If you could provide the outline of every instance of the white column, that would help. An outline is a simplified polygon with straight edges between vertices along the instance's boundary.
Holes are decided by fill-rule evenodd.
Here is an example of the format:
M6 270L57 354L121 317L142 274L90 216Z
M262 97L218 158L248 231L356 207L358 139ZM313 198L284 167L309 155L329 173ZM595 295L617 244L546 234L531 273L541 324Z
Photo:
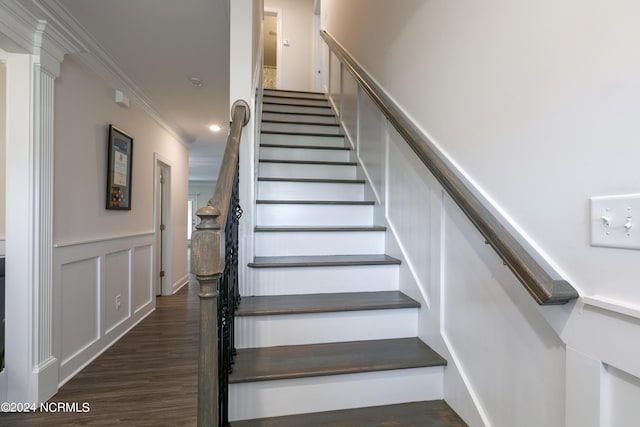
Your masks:
M64 38L43 21L33 21L33 42L32 53L6 54L7 76L7 186L6 192L7 214L6 252L7 256L6 337L7 400L15 402L43 402L57 392L58 380L58 361L54 355L53 305L53 221L54 137L54 84L65 52L70 51Z

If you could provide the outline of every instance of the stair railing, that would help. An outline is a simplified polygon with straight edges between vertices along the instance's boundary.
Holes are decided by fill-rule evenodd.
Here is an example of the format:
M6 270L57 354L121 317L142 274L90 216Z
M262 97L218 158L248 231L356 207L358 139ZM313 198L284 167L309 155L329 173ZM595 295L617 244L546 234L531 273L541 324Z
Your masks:
M231 107L232 116L231 127L213 196L205 207L200 208L197 212L200 221L192 235L191 244L191 272L195 274L200 286L200 323L198 369L197 426L202 427L224 427L228 426L228 378L231 371L235 351L234 344L234 312L240 301L238 282L238 225L242 212L239 202L238 191L239 161L239 147L243 127L248 123L250 116L250 106L243 100L238 100Z
M321 31L321 36L331 50L386 117L393 126L474 225L518 279L539 305L564 304L578 297L578 293L566 280L559 278L539 261L541 257L534 253L533 249L527 249L483 202L461 178L457 171L449 165L445 158L389 97L343 47L325 31Z

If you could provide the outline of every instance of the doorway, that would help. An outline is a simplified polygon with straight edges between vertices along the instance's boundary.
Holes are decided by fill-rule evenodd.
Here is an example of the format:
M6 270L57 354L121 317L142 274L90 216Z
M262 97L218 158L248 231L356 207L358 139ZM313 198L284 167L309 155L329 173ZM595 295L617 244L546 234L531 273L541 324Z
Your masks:
M281 77L281 70L279 66L281 63L281 54L280 50L281 42L281 23L280 19L281 13L275 9L265 9L264 14L263 39L263 85L264 89L275 89L280 87Z
M189 195L188 200L188 207L187 205L188 212L187 217L190 224L187 229L187 235L188 245L190 248L190 244L192 233L195 229L197 222L197 215L196 215L198 207L198 195Z
M156 296L164 295L168 295L172 294L171 273L171 199L171 169L170 165L156 158L155 177L155 229L157 238L156 241L156 264L155 275L156 279L154 288Z

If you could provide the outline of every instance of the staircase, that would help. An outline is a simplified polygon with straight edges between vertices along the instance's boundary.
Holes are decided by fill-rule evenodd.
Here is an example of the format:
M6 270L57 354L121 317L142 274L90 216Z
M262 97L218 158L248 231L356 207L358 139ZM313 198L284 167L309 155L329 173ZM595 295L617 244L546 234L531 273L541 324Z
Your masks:
M238 350L229 388L230 416L234 427L261 426L466 426L442 399L445 360L417 337L419 303L399 291L399 260L384 254L386 229L374 223L374 201L365 199L365 181L358 178L355 156L348 146L331 108L324 94L265 90L264 97L256 206L255 259L250 265L253 281L241 285L242 302L236 313L235 343Z

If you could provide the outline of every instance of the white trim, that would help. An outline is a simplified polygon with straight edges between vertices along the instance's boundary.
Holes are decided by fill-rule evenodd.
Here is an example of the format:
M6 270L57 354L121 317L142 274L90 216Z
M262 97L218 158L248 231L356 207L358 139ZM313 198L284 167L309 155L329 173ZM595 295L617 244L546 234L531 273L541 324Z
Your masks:
M172 295L176 293L189 283L190 279L189 278L189 274L187 273L181 278L172 284Z
M150 236L156 233L153 231L146 232L138 233L133 234L116 236L104 237L80 241L73 241L53 244L53 248L61 248L82 245L97 243L105 242L109 241L141 237Z
M166 208L167 217L164 219L164 223L170 225L163 234L165 241L164 246L160 241L156 245L156 252L162 245L165 276L164 287L160 290L162 295L171 295L173 292L173 285L170 281L172 276L173 258L173 221L171 213L172 183L172 175L173 163L168 159L154 151L153 179L154 185L153 191L154 197L153 221L154 227L154 233L157 233L159 226L158 222L159 214L158 210L159 206L158 194L159 188L157 179L159 170L159 163L163 164L168 170L165 185L167 196L167 200L163 201ZM156 281L159 279L159 266L154 264L153 272ZM159 263L157 251L153 258ZM154 294L157 287L154 283Z
M0 3L0 33L6 36L8 41L13 45L7 46L8 50L12 50L16 53L32 53L34 46L34 33L38 24L38 19L23 7L20 3L13 1L4 1Z
M585 305L591 306L618 313L635 318L640 319L640 305L629 303L599 295L583 296L583 301Z

